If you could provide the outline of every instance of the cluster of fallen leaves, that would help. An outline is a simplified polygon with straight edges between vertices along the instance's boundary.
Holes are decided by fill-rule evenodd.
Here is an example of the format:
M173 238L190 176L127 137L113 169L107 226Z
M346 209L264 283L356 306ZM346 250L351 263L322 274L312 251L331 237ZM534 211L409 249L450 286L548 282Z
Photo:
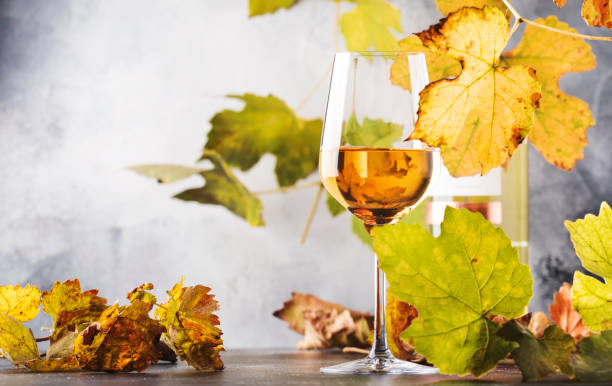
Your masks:
M612 242L612 209L603 202L598 216L590 215L575 222L565 222L578 256L587 270L603 278L605 282L579 272L575 273L573 286L565 282L554 296L554 301L549 308L550 319L542 312L523 314L532 295L532 280L528 266L520 264L517 251L511 246L509 238L480 215L464 209L447 208L439 237L435 238L420 224L403 224L377 228L373 230L374 248L389 282L387 311L387 332L391 349L398 358L415 361L425 360L439 368L442 373L481 376L494 368L500 360L511 357L523 373L525 380L538 380L559 372L582 381L612 381L612 371L609 366L612 356L612 288L608 283L612 275L612 255L608 250ZM312 296L294 293L292 299L273 315L289 322L291 328L305 336L297 347L306 349L353 346L367 348L369 338L361 328L354 327L363 320L371 320L371 316L320 300Z
M130 305L121 306L116 303L109 306L106 299L98 296L98 290L81 291L81 285L78 279L55 283L50 290L41 292L33 285L0 287L0 354L11 361L16 366L24 366L34 371L45 372L56 371L85 370L116 372L143 371L151 364L163 360L176 362L177 356L199 370L220 370L224 367L218 352L223 350L219 320L213 313L218 307L218 303L209 292L210 288L200 285L184 288L182 281L173 287L166 302L160 305L151 291L153 284L143 284L127 294ZM31 331L23 323L32 320L38 315L41 304L43 311L53 317L53 330L48 337L36 339ZM50 344L45 354L40 354L37 342L48 340ZM156 305L155 318L149 317L149 313Z

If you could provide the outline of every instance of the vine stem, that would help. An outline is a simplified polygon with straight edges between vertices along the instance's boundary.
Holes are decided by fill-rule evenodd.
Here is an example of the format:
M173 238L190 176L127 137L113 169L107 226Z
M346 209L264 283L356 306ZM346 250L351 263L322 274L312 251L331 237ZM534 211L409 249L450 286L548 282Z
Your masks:
M42 342L50 340L51 336L51 335L43 337L39 338L36 338L35 341L38 342Z
M518 11L512 5L510 0L501 0L504 4L514 16L516 20L513 26L510 34L514 33L514 32L520 23L524 22L533 26L544 29L554 32L566 35L584 39L589 40L608 41L612 41L612 37L602 36L596 36L583 34L559 29L535 22L535 21L522 17Z
M262 195L276 193L281 193L294 190L300 190L318 186L321 183L317 181L315 182L307 183L307 184L287 186L288 187L282 187L274 189L270 189L258 191L253 192L253 194L258 195Z
M304 244L309 231L309 229L313 219L320 200L323 189L323 185L319 182L319 187L318 189L308 217L299 243Z
M323 74L317 81L313 87L311 88L300 102L295 109L296 112L300 110L308 101L314 94L327 78L330 73L331 73L332 69L333 63L330 63L330 64L327 68Z

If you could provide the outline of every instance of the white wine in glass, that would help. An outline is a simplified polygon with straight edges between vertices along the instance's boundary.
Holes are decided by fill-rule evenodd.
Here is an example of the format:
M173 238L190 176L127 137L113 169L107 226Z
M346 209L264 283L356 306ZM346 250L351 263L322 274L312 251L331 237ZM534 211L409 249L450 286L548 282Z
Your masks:
M428 78L424 55L420 53L400 52L364 52L360 53L337 53L335 57L320 150L319 169L322 182L330 194L362 222L369 232L373 227L396 223L424 199L436 180L440 165L439 150L428 147L418 141L405 141L414 127L418 102L418 94L428 82ZM366 358L320 369L322 373L343 374L431 374L439 372L435 368L400 360L394 357L388 349L385 327L385 303L386 287L383 273L375 259L375 332L372 350ZM392 84L389 77L391 64L397 60L402 60L410 80L411 87L407 89Z

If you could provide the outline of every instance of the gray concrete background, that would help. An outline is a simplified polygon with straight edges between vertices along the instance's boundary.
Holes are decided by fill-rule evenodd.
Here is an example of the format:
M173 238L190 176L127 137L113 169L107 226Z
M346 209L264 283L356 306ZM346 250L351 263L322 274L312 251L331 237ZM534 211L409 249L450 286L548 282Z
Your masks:
M315 192L311 190L263 196L266 228L252 228L223 208L173 200L169 196L200 183L197 177L164 187L122 169L126 166L143 163L192 163L199 155L212 114L224 108L240 108L240 104L222 96L231 93L272 93L295 106L328 66L333 50L334 3L323 0L301 0L293 9L248 20L247 0L90 0L0 1L0 249L0 283L32 283L46 289L56 280L79 277L86 288L98 288L112 303L140 282L154 281L160 295L183 275L187 284L202 283L211 286L221 302L220 316L228 347L293 347L299 338L270 314L294 291L308 292L362 310L371 310L372 260L367 249L350 234L348 214L331 219L323 205L319 208L307 244L300 247L298 240ZM538 294L532 304L541 309L561 280L569 278L578 264L561 221L595 211L601 200L612 198L611 168L612 44L594 42L599 68L588 73L566 76L561 83L564 90L589 102L599 124L588 132L590 143L583 160L572 174L549 166L535 151L530 154L531 252ZM513 2L527 18L554 13L582 31L602 34L579 20L578 2L571 2L560 12L551 0ZM440 17L431 0L398 0L405 34L423 29ZM266 155L249 173L237 173L251 190L275 188L274 158ZM299 114L305 118L322 116L326 94L323 86ZM40 320L34 326L49 325L49 320Z

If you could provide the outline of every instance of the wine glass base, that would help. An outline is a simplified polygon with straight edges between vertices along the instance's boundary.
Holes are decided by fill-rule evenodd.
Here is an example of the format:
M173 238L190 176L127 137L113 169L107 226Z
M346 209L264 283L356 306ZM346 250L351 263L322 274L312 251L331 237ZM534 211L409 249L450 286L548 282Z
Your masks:
M326 374L400 374L417 375L438 374L439 370L436 368L422 365L406 361L400 360L392 356L372 357L368 357L358 360L347 362L332 366L320 368L320 372Z

